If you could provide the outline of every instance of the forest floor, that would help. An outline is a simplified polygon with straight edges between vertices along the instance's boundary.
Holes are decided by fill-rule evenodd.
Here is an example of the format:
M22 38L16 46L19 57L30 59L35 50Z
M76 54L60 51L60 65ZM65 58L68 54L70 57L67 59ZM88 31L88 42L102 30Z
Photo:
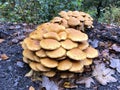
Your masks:
M34 30L35 26L35 25L30 24L28 25L24 23L23 24L11 23L0 23L0 90L33 90L28 88L31 86L35 88L35 90L40 90L41 84L41 82L39 81L34 81L30 79L32 78L25 77L25 74L30 71L30 70L29 66L22 61L22 50L20 42L32 31ZM101 24L96 22L94 25L95 26L94 29L88 30L85 32L88 33L89 39L90 37L89 42L94 48L98 49L100 53L99 57L95 60L96 62L99 61L102 63L104 63L106 67L111 69L115 71L114 75L112 76L118 81L114 82L111 82L106 85L101 85L93 76L94 83L93 85L92 83L90 88L86 88L84 84L79 84L77 88L73 89L66 89L69 90L120 90L120 68L119 70L120 64L120 27L113 25ZM115 64L116 64L116 60L112 60L115 59L119 60L119 62L117 62L118 66L112 65ZM89 72L91 76L91 71L89 71Z

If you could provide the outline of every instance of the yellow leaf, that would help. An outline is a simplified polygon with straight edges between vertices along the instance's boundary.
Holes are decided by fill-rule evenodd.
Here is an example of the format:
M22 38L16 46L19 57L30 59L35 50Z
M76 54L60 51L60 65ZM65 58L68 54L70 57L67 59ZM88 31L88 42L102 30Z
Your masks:
M6 54L3 54L0 56L2 60L5 60L9 58Z
M30 85L29 90L35 90L35 89L32 85L31 87Z

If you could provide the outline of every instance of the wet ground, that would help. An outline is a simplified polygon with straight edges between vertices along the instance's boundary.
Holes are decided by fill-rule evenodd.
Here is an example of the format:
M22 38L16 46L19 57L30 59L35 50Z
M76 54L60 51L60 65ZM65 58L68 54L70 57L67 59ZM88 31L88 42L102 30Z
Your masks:
M33 29L34 31L35 26L31 24L31 25L24 24L8 23L0 23L0 39L3 39L4 41L0 43L0 56L3 54L6 54L9 58L6 60L2 60L2 57L0 57L0 86L0 90L29 90L29 87L32 86L36 89L34 90L40 90L41 83L39 82L34 82L30 79L32 78L25 77L25 74L30 70L29 66L22 61L22 49L20 43ZM101 52L105 49L111 46L107 46L110 44L110 45L115 44L120 45L120 27L115 26L113 25L109 25L105 24L103 25L95 23L95 27L91 31L87 30L86 32L88 33L90 39L89 42L96 48ZM95 84L90 87L92 88L85 88L85 86L83 85L79 85L79 88L73 89L66 89L69 90L119 90L118 86L120 86L120 72L119 74L116 70L116 74L114 76L118 81L114 83L110 83L110 84L104 86L99 83L95 80L96 82ZM109 54L115 56L120 59L120 53L118 52L114 52L115 54ZM102 58L101 56L99 59ZM112 53L113 53L113 51L111 52Z

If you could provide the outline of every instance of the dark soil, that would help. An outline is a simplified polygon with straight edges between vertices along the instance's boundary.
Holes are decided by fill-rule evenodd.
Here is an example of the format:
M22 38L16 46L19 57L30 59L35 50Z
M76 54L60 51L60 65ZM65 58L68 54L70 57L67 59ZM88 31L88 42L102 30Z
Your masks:
M0 23L0 38L6 40L1 43L0 44L0 55L5 54L10 58L6 60L2 60L0 57L0 90L29 90L30 85L31 86L35 87L35 90L40 90L40 82L33 82L31 79L31 78L24 77L26 73L30 70L29 66L22 61L22 49L20 43L33 29L34 31L35 26L33 25L9 23ZM87 30L90 40L89 41L91 44L101 52L108 47L108 44L111 43L111 45L115 43L116 44L120 45L120 27L107 25L103 24L103 25L96 22L95 25L94 29L91 30ZM71 89L74 90L120 90L116 87L120 85L120 75L116 70L115 78L117 78L118 82L114 83L111 83L105 86L100 85L96 80L96 85L92 85L92 87L88 89L83 85L79 85L79 88L77 89ZM101 43L101 42L105 44L106 45L101 46L97 43ZM117 52L116 57L118 57L120 60L120 53L118 54ZM71 90L69 89L68 89L66 90Z

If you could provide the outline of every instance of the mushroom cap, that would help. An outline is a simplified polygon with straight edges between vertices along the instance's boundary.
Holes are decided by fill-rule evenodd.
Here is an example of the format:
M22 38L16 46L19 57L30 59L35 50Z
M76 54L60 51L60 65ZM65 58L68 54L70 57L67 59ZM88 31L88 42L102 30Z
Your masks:
M34 56L34 61L36 62L40 62L40 58L38 56L34 55L33 58Z
M54 39L59 41L60 39L59 35L55 32L47 32L49 33L45 33L43 36L44 38L49 39Z
M86 16L84 17L88 17L92 22L93 20L93 19L90 15L86 13Z
M47 56L44 50L42 49L36 52L34 53L41 58L47 57Z
M32 69L35 71L39 71L36 66L37 63L35 62L30 62L29 65L31 68Z
M72 13L74 14L71 16L75 17L79 17L80 15L79 11L73 11Z
M58 60L63 60L67 58L66 54L65 56L63 56L59 58L55 59Z
M67 59L60 61L58 64L57 69L61 71L65 71L70 69L72 66L72 62L68 59Z
M51 58L59 58L66 55L66 50L63 48L61 47L52 51L46 51L47 56Z
M43 34L46 33L44 30L36 30L32 32L29 34L29 37L33 39L39 40L43 39Z
M72 59L75 60L79 60L77 61L84 60L86 57L86 53L85 53L81 50L78 48L74 48L68 51L67 52L67 56Z
M62 31L65 31L65 27L56 23L51 23L48 28L49 31L56 32L58 33Z
M60 47L60 43L56 40L52 39L43 39L40 41L40 45L43 49L50 50L54 50Z
M74 73L82 73L84 70L84 68L80 69L82 70L74 71Z
M93 22L88 20L83 23L88 26L92 26Z
M85 54L86 52L87 58L94 58L98 56L98 50L94 49L93 47L89 46L88 48L84 50Z
M62 19L61 17L55 17L50 21L53 23L60 23Z
M68 50L71 49L78 47L78 43L76 43L70 40L71 39L66 39L65 41L61 41L61 46L66 49Z
M64 31L65 27L56 23L45 23L41 25L40 24L37 28L37 31L43 31L44 33L51 32L49 31L57 32L57 33L61 31Z
M60 74L60 78L70 78L74 77L74 73L68 72L61 72Z
M79 19L77 20L84 21L84 17L81 15L80 15L76 18Z
M30 38L26 38L25 40L24 38L24 42L28 49L34 51L41 49L40 44L39 46L39 41L38 40L34 40Z
M89 58L87 58L81 61L83 64L84 65L86 66L91 65L93 60Z
M80 31L73 29L67 29L68 33L68 39L72 39L70 40L78 42L87 41L88 39L88 35L84 33L83 33Z
M40 59L41 64L46 67L50 68L54 68L58 66L58 62L52 59L48 58L42 58L44 59Z
M86 13L84 12L79 12L80 15L85 16L86 16Z
M23 49L28 49L24 41L20 43L22 44L21 45Z
M81 71L84 65L83 66L83 62L82 64L79 60L79 62L75 61L73 62L72 63L72 67L68 70L71 72L77 72Z
M68 11L67 14L68 16L72 16L73 14L73 12L72 11Z
M89 45L90 44L86 41L82 41L84 42L80 42L80 45L79 43L78 48L82 50L86 49Z
M68 27L69 27L66 19L62 18L61 23L61 25L67 28Z
M68 16L66 11L61 11L59 14L59 15L67 20L69 19L69 16Z
M23 62L24 62L28 64L31 62L28 58L24 57L23 58Z
M23 52L23 56L33 61L34 61L34 53L31 51L27 49L26 48Z
M52 77L55 76L56 72L54 71L46 71L48 72L43 72L43 76L44 75L48 77Z
M80 22L77 18L73 17L70 17L68 20L68 25L72 26L76 26L80 24Z
M40 71L50 71L50 68L45 67L40 63L36 63L36 68Z
M61 40L65 40L67 38L67 34L64 30L63 32L61 32L58 34Z

